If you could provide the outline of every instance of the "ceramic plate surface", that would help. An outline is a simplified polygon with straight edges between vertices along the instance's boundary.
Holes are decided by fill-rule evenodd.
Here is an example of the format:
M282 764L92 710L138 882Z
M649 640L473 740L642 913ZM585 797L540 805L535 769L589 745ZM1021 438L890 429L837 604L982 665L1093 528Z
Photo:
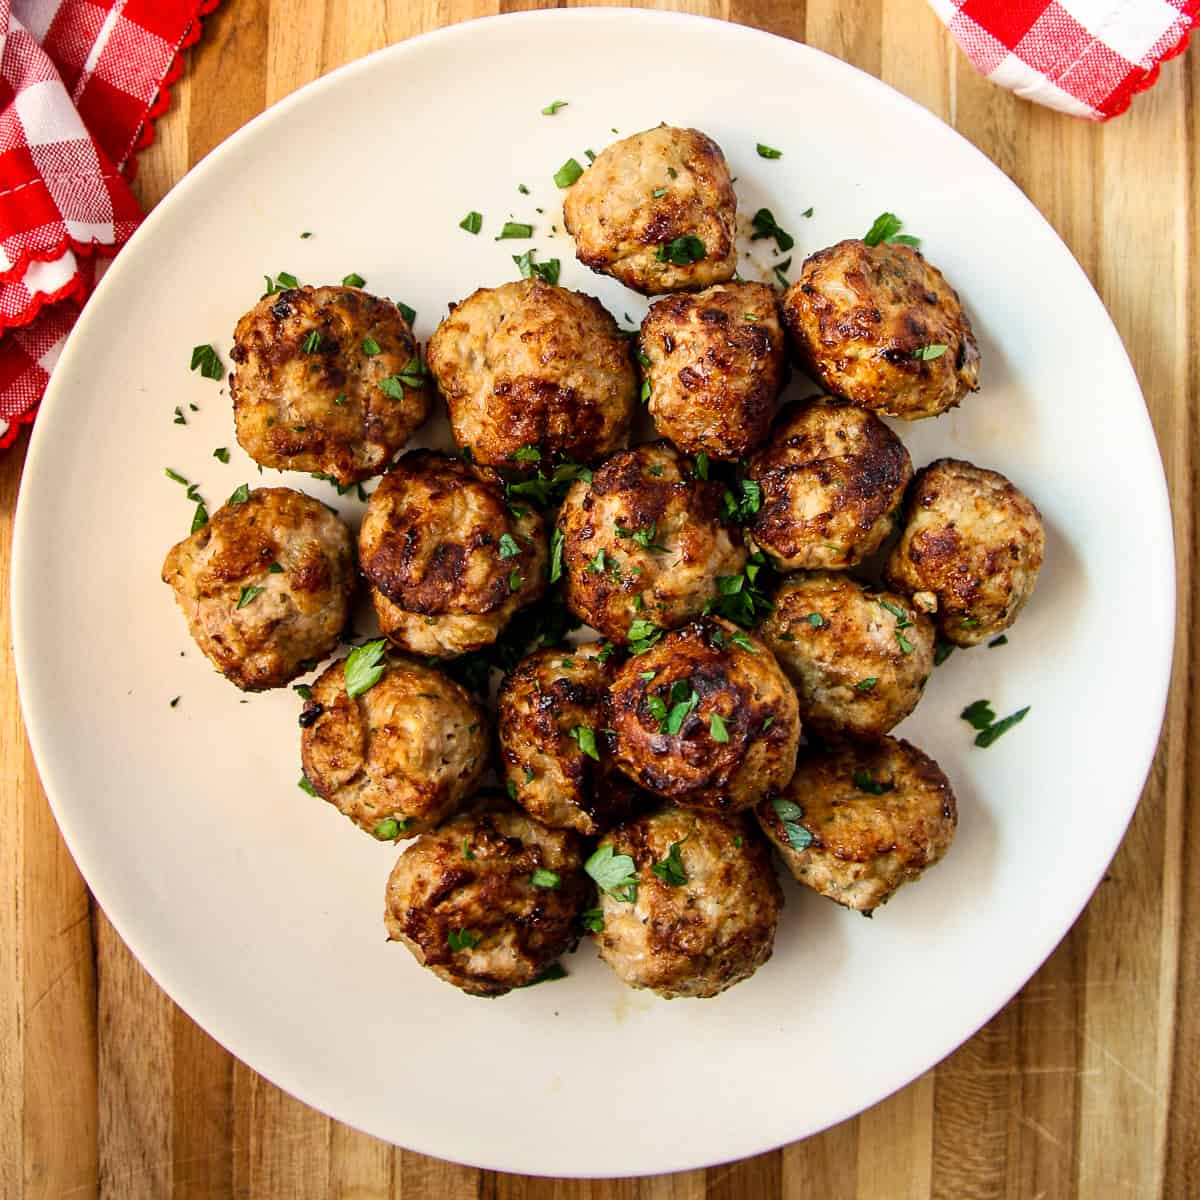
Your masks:
M20 501L13 579L16 659L27 722L45 785L73 855L117 930L169 994L231 1051L294 1095L350 1124L424 1153L498 1169L559 1175L615 1175L676 1170L758 1152L845 1119L927 1070L987 1020L1034 971L1074 921L1118 846L1149 766L1165 701L1173 621L1173 561L1166 487L1143 400L1118 337L1082 271L1036 210L985 157L928 113L866 75L806 47L732 25L639 10L523 14L453 27L361 60L288 98L217 149L161 203L103 281L58 365L33 438ZM562 284L595 294L620 318L641 319L643 300L575 263L552 174L564 160L661 121L703 128L726 150L744 214L766 205L797 238L794 262L894 211L961 292L981 340L984 388L948 417L899 428L918 466L946 453L1003 471L1036 500L1048 522L1047 562L1036 595L1003 648L954 654L901 732L938 759L960 797L959 837L947 859L868 922L790 884L773 961L717 1000L664 1002L623 988L586 943L568 962L569 978L488 1002L458 994L383 939L383 887L396 853L298 789L298 700L290 689L244 698L205 663L159 575L165 550L187 532L193 508L163 468L184 474L215 509L241 482L275 484L236 447L227 388L187 371L192 346L212 340L227 363L234 322L281 269L316 283L359 272L370 290L412 304L423 343L451 300L515 277L514 252L562 259ZM958 712L981 697L1002 714L1031 704L1026 722L983 751ZM305 475L281 480L336 504L356 522L362 504ZM532 242L493 240L509 217L537 226ZM472 208L486 217L479 237L457 227ZM785 151L775 162L756 156L758 141ZM570 102L552 118L539 111L556 97ZM444 421L421 439L445 442Z

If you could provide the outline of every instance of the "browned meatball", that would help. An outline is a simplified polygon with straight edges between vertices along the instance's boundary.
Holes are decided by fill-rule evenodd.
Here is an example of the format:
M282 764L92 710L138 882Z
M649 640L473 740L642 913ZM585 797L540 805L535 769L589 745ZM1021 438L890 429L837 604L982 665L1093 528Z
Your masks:
M907 741L886 738L875 744L849 744L831 752L804 757L784 796L763 801L755 811L760 823L797 881L842 905L868 914L887 901L902 884L917 879L923 870L943 858L953 839L957 818L956 801L948 780L934 761Z
M395 304L350 287L301 287L266 296L237 323L231 355L237 366L230 378L238 442L262 466L324 474L345 485L379 474L430 414L431 396L411 329Z
M607 147L569 190L564 203L564 224L575 239L577 258L594 271L607 273L634 290L648 295L698 289L731 279L736 269L736 198L723 152L711 138L696 130L662 126L627 137Z
M729 812L741 810L784 787L794 771L800 730L796 694L765 643L727 622L707 617L666 635L646 652L631 658L618 670L606 705L607 727L618 767L647 790L686 806Z
M743 815L726 816L667 807L624 824L605 837L588 865L602 883L600 909L593 927L601 956L630 987L651 989L665 998L708 998L750 977L771 955L783 897L766 846Z
M625 777L612 769L612 760L600 731L603 727L602 702L611 681L611 648L595 643L561 649L544 649L527 656L504 680L498 696L498 732L504 772L510 796L528 812L549 827L574 829L585 835L596 835L631 814L637 791Z
M757 629L796 688L802 724L823 736L882 737L914 710L933 667L935 637L932 621L909 605L906 597L890 592L872 592L845 574L830 572L798 573L785 579L774 595L774 609Z
M957 460L940 459L918 473L908 497L904 532L887 561L885 573L890 585L910 595L917 607L934 614L943 637L959 646L968 647L988 640L1011 626L1033 593L1044 555L1045 537L1041 515L1035 505L1001 474Z
M715 286L697 294L669 296L653 304L641 327L639 343L643 375L649 389L648 406L658 431L689 455L704 453L715 459L739 460L766 438L773 405L785 381L786 364L783 335L773 289L761 283L731 283Z
M301 753L305 775L319 795L380 841L412 836L441 824L477 788L488 766L488 731L485 713L463 688L440 672L409 659L394 656L387 660L382 676L369 689L351 698L346 688L346 659L332 663L312 685L311 694L301 714Z
M940 272L909 246L884 242L871 247L859 240L847 240L810 256L783 298L784 319L801 361L829 391L873 411L906 420L935 416L958 404L970 392L978 389L979 353L971 325L957 295Z
M723 485L699 479L693 464L666 442L646 443L612 455L594 473L590 482L581 480L572 485L559 512L566 604L580 619L614 640L625 642L638 627L673 628L698 615L716 591L718 577L737 575L746 563L746 549L735 527L720 515Z
M333 651L346 624L355 582L351 534L344 524L322 503L288 488L241 489L201 528L169 550L162 569L162 579L172 587L197 645L222 674L244 691L256 691L283 686Z
M591 894L576 833L546 828L496 795L485 795L468 811L408 845L393 868L386 889L385 919L389 940L401 941L421 963L441 978L473 995L497 996L534 981L577 941L577 917Z
M890 429L874 415L852 405L824 398L786 405L777 416L769 443L751 457L748 474L761 488L762 502L749 527L750 538L783 570L850 567L863 561L878 549L893 529L892 513L899 507L913 471L908 451Z
M372 587L372 598L384 635L413 654L452 657L493 643L517 609L543 595L546 582L546 547L542 518L529 508L511 509L498 488L479 479L464 462L433 451L419 450L403 455L371 495L359 534L360 567Z
M560 454L578 461L591 461L626 444L637 394L637 381L628 340L622 337L614 319L595 298L532 278L478 290L453 308L429 340L429 366L447 403L455 440L483 467L527 469L536 451L545 462Z

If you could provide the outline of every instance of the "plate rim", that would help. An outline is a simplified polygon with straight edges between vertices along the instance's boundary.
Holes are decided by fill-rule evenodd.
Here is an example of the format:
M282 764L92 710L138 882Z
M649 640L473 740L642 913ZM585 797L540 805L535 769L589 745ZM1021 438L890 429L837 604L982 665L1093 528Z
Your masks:
M1172 511L1164 464L1144 396L1124 342L1102 299L1069 247L1030 198L986 153L940 117L881 79L825 51L776 33L712 17L657 9L584 7L572 9L542 9L484 16L420 33L341 65L280 98L207 152L161 199L129 241L134 245L149 240L177 207L186 203L215 161L316 95L338 88L346 78L438 43L481 37L495 22L510 25L649 25L707 27L709 35L753 43L766 39L786 45L790 53L827 60L881 98L881 102L907 109L910 117L946 131L985 165L997 185L1009 188L1026 210L1060 246L1120 350L1127 377L1125 383L1142 402L1136 422L1158 465L1153 506L1169 573L1160 598L1164 619L1144 657L1155 665L1156 703L1148 707L1155 732L1137 756L1127 756L1131 778L1140 781L1090 882L1086 871L1048 942L1038 946L1028 973L990 992L983 1019L954 1034L936 1058L913 1075L907 1066L859 1102L800 1136L811 1137L869 1109L926 1074L988 1024L1032 978L1079 919L1127 833L1158 750L1172 676L1177 598L1177 572ZM31 713L23 680L30 677L36 608L29 581L35 547L28 481L44 472L42 460L50 454L46 417L67 405L66 386L54 382L65 378L83 339L75 334L101 320L106 294L131 267L132 256L117 257L80 315L47 388L27 450L14 517L10 590L13 657L23 722L45 795L70 855L95 900L126 945L161 990L226 1051L272 1083L320 1113L398 1146L387 1135L328 1112L292 1080L246 1062L229 1044L237 1035L221 1036L192 1009L186 987L177 990L162 981L172 971L167 957L143 952L136 914L111 912L89 879L97 860L71 828L69 808L58 800L48 736ZM772 1150L791 1141L762 1143L749 1136L734 1157L696 1159L679 1153L656 1170L667 1173L712 1166ZM525 1163L474 1160L469 1153L440 1147L416 1151L479 1169L545 1175ZM603 1175L555 1172L563 1178L630 1178L647 1172L630 1168Z

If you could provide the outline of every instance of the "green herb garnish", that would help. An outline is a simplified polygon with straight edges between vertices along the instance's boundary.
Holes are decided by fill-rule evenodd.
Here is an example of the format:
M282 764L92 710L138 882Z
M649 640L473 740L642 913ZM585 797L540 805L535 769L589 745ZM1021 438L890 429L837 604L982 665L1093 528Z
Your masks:
M658 262L667 262L679 266L691 265L706 258L707 252L705 245L699 238L693 235L683 235L660 245L656 251L655 257Z
M459 930L450 929L448 933L448 943L452 952L457 953L467 949L472 949L480 943L483 934L469 929Z
M352 699L366 692L378 682L387 667L384 661L388 644L386 639L377 639L354 649L344 661L344 678L347 695Z
M531 882L534 887L551 890L559 888L561 882L561 877L558 873L543 867L538 867L532 872Z
M628 855L615 853L611 844L603 844L585 862L585 871L595 882L601 891L611 895L620 902L631 903L636 901L638 886L634 860Z
M680 886L687 883L688 878L681 860L680 849L686 837L683 841L672 843L665 858L651 865L651 871L660 879L669 886Z
M569 188L583 175L584 169L572 156L554 173L553 180L560 189Z
M194 347L191 357L190 367L192 371L200 370L202 377L212 380L220 380L223 375L223 365L214 347L210 343Z
M793 801L782 798L773 798L772 807L782 823L785 836L793 849L797 851L803 851L813 842L813 836L809 830L799 823L803 817L803 809Z
M470 211L459 223L460 228L473 235L477 235L481 231L483 219L482 214L476 211Z
M792 249L795 243L794 237L779 226L770 210L763 208L757 211L752 220L753 227L755 231L751 236L751 241L769 238L774 238L779 252L784 253Z
M584 725L577 725L569 731L569 737L577 743L582 753L596 761L600 758L598 751L595 732L591 727Z
M554 115L561 109L567 106L569 102L562 100L555 100L541 110L542 115Z

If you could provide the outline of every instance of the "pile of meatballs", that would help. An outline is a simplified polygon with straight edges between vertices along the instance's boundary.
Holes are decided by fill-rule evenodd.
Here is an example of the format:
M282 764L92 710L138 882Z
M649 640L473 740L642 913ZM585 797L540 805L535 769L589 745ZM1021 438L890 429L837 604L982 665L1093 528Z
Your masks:
M737 202L721 147L697 130L661 126L611 144L565 193L564 218L582 264L656 300L634 338L593 298L532 275L453 303L423 353L398 305L351 286L297 287L268 294L237 323L230 380L238 442L260 466L321 475L345 488L383 473L356 536L327 505L288 487L245 488L167 555L163 570L201 650L232 683L248 691L284 687L337 651L356 587L366 586L383 636L330 663L300 694L301 783L376 839L406 843L386 883L385 929L437 976L471 994L494 996L562 973L557 960L587 935L623 983L668 997L709 997L748 977L770 957L782 901L770 850L805 887L867 916L946 854L957 826L954 791L936 762L889 731L915 709L940 653L993 639L1011 625L1033 592L1045 545L1039 511L1006 477L963 461L942 458L919 471L883 416L907 421L938 416L978 388L979 349L955 290L913 246L875 238L843 241L810 256L785 293L737 277ZM518 627L528 630L491 703L455 667L511 641ZM403 448L442 397L458 453ZM824 392L774 410L794 362ZM643 401L658 439L628 444ZM602 639L568 643L563 632L582 623Z

